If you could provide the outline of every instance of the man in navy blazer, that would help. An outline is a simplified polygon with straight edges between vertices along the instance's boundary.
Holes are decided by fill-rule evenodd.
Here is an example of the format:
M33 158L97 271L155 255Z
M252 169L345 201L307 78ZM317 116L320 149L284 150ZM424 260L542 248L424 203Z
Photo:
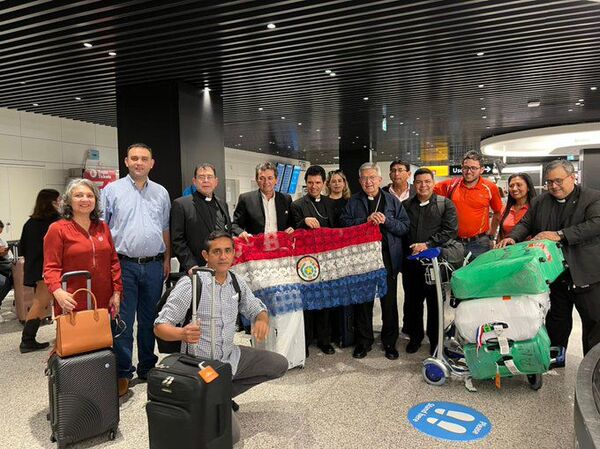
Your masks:
M255 172L256 181L259 187L259 190L240 194L233 218L233 232L246 240L249 235L260 233L283 231L292 232L290 207L292 202L290 195L274 191L277 180L277 170L275 165L269 161L258 165Z
M381 334L381 338L386 358L393 360L399 357L396 345L399 334L399 325L396 286L397 275L400 271L402 262L402 238L409 230L409 218L400 201L394 196L380 188L382 181L381 171L377 164L368 162L361 165L359 169L359 180L363 191L354 194L350 199L341 214L340 221L341 225L345 227L371 222L379 226L382 234L382 251L383 261L387 271L387 293L380 300L381 304L383 325ZM356 358L364 358L374 342L373 327L373 301L354 306L355 320L355 337L356 345L352 355Z

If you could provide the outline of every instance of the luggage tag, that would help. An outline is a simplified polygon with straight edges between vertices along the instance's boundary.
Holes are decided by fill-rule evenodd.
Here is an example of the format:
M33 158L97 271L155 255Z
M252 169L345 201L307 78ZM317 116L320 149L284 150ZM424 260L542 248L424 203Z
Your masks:
M205 362L201 362L199 365L200 369L198 373L199 377L203 379L206 384L210 383L219 377L219 375L216 371L212 366L208 365L205 366Z

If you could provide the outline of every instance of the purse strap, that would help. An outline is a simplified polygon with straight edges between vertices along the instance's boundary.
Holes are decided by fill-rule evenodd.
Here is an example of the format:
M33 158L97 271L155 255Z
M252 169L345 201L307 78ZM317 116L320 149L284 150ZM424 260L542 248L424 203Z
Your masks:
M74 296L78 293L83 292L88 293L91 297L93 301L93 306L94 318L97 322L99 318L99 315L97 309L97 300L95 294L90 290L86 288L81 288L72 293L72 296ZM70 314L70 318L71 324L75 325L75 312L71 311Z

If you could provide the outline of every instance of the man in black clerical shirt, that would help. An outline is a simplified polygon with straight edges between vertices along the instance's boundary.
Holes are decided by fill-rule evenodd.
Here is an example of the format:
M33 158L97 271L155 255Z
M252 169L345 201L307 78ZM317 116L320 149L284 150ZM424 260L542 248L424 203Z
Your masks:
M325 170L320 166L310 166L305 173L305 180L308 194L293 202L291 206L292 224L295 228L314 229L325 227L334 227L335 213L333 201L328 197L321 195L326 177ZM333 354L335 351L331 344L331 331L329 321L329 309L325 309L304 311L306 353L308 357L308 348L316 333L318 347L326 354Z
M184 196L176 199L173 203L171 211L171 235L173 252L179 261L182 272L191 272L191 268L206 265L201 255L207 238L210 233L217 230L232 232L232 225L226 203L213 194L218 184L215 166L204 162L195 168L194 177L192 181L197 190L190 196Z

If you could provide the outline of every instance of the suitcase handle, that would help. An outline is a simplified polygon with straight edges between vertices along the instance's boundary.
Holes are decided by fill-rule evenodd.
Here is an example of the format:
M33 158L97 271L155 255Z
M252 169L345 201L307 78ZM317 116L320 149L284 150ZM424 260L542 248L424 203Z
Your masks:
M185 355L181 355L178 360L180 362L186 365L191 366L198 368L202 367L201 366L199 361L195 358L191 356Z
M73 271L65 273L62 276L62 282L67 282L70 278L74 277L85 276L86 278L91 280L91 273L87 271L81 270L79 271Z
M82 270L78 271L65 272L62 276L61 281L63 290L67 291L67 281L72 278L81 276L86 278L86 289L88 290L87 301L87 310L91 310L92 306L91 287L91 273L87 271ZM64 310L62 314L65 314Z

